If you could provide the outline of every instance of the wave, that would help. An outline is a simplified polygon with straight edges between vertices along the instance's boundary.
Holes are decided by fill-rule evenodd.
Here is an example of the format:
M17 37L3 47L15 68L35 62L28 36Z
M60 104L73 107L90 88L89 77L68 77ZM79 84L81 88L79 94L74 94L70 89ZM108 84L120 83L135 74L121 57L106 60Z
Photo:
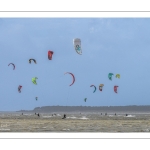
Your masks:
M127 117L135 117L135 115L126 115L128 116L124 116Z
M77 119L77 117L72 116L74 117L68 117L66 118Z
M84 116L81 118L78 119L90 119Z
M51 118L53 116L41 116L44 118Z

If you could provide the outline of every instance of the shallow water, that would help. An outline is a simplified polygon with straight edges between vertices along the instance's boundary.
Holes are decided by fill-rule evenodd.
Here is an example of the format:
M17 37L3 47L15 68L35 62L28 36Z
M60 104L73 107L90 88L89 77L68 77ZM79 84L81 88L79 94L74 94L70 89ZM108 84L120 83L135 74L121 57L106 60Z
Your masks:
M64 114L65 113L59 113L55 114L49 113L41 113L39 117L33 113L25 113L22 115L23 114L18 112L16 113L0 113L0 132L114 132L150 132L150 114L131 113L126 116L126 114L124 113L119 113L115 115L114 113L107 113L107 115L99 113L77 113L79 112L71 113L66 113L66 119L62 119Z

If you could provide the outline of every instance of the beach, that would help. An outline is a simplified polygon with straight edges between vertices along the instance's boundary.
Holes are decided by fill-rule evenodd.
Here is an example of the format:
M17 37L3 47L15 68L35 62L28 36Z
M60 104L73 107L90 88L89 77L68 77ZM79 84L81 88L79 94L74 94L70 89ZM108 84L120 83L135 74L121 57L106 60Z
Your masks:
M116 114L115 116L115 113L94 113L96 112L90 113L86 112L82 113L76 112L66 113L65 111L66 117L67 118L63 119L64 112L56 113L55 114L51 113L40 113L40 116L35 115L35 113L31 112L24 112L23 114L20 112L6 112L8 113L1 112L0 115L0 132L63 132L61 133L70 132L105 132L109 133L124 132L128 133L129 132L150 132L150 114L148 113L134 113L126 114L121 112Z

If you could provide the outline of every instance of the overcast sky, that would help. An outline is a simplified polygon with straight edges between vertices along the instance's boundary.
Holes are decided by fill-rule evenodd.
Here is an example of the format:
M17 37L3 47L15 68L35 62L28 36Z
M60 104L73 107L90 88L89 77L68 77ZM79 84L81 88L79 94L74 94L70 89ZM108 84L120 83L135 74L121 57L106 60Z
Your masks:
M36 107L57 105L64 106L103 106L150 105L150 37L150 19L146 18L37 18L1 18L0 21L0 76L0 111L27 109L32 109ZM81 38L82 55L77 54L73 46L73 38ZM68 74L64 75L65 72L70 72L74 74L76 81L72 86L68 86L72 83L72 77ZM48 60L47 51L51 50L54 52L52 60ZM37 64L29 64L28 61L31 57L37 60ZM32 77L38 77L37 81L37 85L35 85L31 82ZM116 94L113 89L114 85L118 85L118 93ZM99 84L104 84L103 90L102 92L98 89ZM113 73L112 82L108 78L108 73ZM89 85L94 84L97 88L96 92L93 93L94 88ZM16 68L14 71L12 65L8 66L9 63L14 63ZM18 92L18 85L22 85L21 93ZM114 78L117 73L121 75L120 79ZM87 98L87 102L84 102L84 98ZM37 95L38 101L34 100Z

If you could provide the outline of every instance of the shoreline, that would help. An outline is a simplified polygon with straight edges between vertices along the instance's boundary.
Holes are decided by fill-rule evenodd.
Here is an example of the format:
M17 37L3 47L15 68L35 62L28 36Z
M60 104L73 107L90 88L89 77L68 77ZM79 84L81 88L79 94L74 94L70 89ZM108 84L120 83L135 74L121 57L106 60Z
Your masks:
M44 113L61 112L73 112L71 113L82 112L80 113L86 112L93 113L91 112L100 113L118 113L116 112L125 113L133 113L131 112L138 113L150 113L150 105L144 105L146 106L142 105L139 106L133 105L129 106L47 106L37 107L32 110L20 110L15 112L37 112L42 113L46 112Z
M0 115L0 132L60 132L102 132L106 133L125 132L123 133L132 132L150 132L150 114L148 115L131 115L127 116L123 115L113 115L107 114L107 116L98 114L68 114L66 115L66 119L62 119L63 115L64 114L58 114L60 115L53 116L50 114L40 114L40 117L37 116L33 114L29 114L21 115L17 113L18 114L13 113L15 114L6 114Z

